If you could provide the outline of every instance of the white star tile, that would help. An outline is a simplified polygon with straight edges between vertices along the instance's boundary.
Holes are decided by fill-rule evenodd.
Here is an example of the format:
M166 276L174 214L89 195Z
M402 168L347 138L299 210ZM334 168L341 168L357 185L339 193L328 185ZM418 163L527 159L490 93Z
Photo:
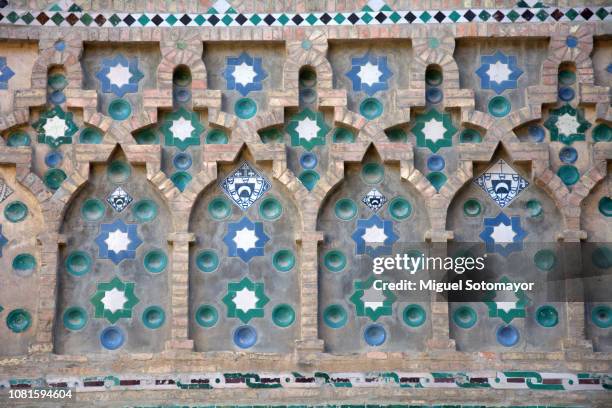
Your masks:
M501 223L498 225L493 227L493 232L491 233L491 237L495 242L497 244L503 244L512 243L516 234L513 230L511 225L506 225Z
M252 248L255 248L258 238L254 230L251 230L245 227L243 229L236 231L236 234L233 240L236 245L237 249L242 249L246 251Z
M361 66L358 74L357 74L360 78L362 83L372 86L374 83L378 83L382 74L379 69L377 65L372 64L368 61L365 65Z
M245 86L253 82L254 79L257 75L253 67L249 65L244 62L243 61L240 65L236 65L232 74L236 83L240 83L241 85Z
M233 301L236 306L236 308L242 310L243 312L247 312L250 310L255 309L258 299L254 291L252 291L247 288L244 288L239 291L237 291Z
M381 290L377 290L373 287L370 288L364 290L364 293L361 299L364 302L364 306L374 311L380 307L383 307L385 297Z
M310 141L317 137L317 133L320 131L320 127L317 124L316 120L311 119L307 117L297 123L299 124L296 127L296 132L299 134L300 138Z
M56 139L57 138L65 136L65 133L68 129L68 127L65 120L60 118L56 116L54 116L48 119L47 119L43 128L46 136Z
M509 68L507 64L500 62L502 61L498 61L494 64L490 64L487 73L491 81L493 81L500 84L504 81L508 81L512 72Z
M363 236L364 241L369 244L383 244L387 238L383 228L373 225L374 226L367 227Z
M125 85L129 84L130 78L131 80L132 75L129 70L129 67L119 63L114 66L109 68L109 72L107 76L111 84L115 85L120 88Z
M578 133L578 129L580 126L580 124L575 116L566 113L560 116L559 116L556 124L559 132L567 136Z
M124 292L117 289L118 288L113 288L112 290L106 291L104 296L101 301L104 305L105 310L109 310L113 313L119 310L123 309L124 305L128 300Z
M182 141L183 141L191 136L194 129L195 129L191 123L191 121L181 117L178 119L173 121L171 127L169 129L173 136L174 137Z
M122 251L127 250L130 243L130 240L127 232L124 232L118 229L117 230L110 232L107 239L105 241L109 251L114 251L112 252L118 253Z
M432 118L432 119L425 123L423 130L423 135L424 133L426 139L435 142L439 140L444 139L444 133L446 132L446 128L444 126L443 122Z

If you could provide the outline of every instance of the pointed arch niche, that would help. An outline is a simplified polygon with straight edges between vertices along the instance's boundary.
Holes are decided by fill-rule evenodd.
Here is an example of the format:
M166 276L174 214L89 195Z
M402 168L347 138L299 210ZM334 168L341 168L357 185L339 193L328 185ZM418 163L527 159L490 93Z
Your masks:
M234 162L218 163L218 178L205 189L196 201L190 219L190 229L195 235L195 241L190 250L189 298L190 336L194 341L196 351L240 350L285 353L293 351L295 340L299 337L300 319L299 281L301 258L301 248L298 232L302 230L301 216L287 187L276 178L272 160L257 161L246 147L237 154Z
M17 179L15 165L1 165L0 170L0 275L5 289L0 298L0 355L24 355L28 353L29 346L35 342L38 323L38 298L41 262L41 247L37 237L44 231L44 224L40 207L36 197L23 185Z
M612 280L610 276L610 268L612 260L612 247L610 243L612 236L612 179L610 175L612 170L612 164L609 160L606 165L606 176L591 191L582 203L580 228L587 233L587 239L582 244L582 267L586 278L584 282L585 298L585 319L586 337L591 340L595 351L610 352L612 348L612 304L610 297L610 284Z
M167 241L168 235L173 229L168 208L155 186L147 178L147 171L143 163L130 163L121 149L117 148L110 155L107 162L90 164L89 178L75 195L66 210L61 228L65 243L60 247L58 271L59 277L55 331L55 351L59 354L79 354L89 352L150 352L161 351L170 331L169 269L171 264L171 251Z
M318 247L319 269L319 336L325 343L325 351L333 353L349 353L373 351L424 350L427 338L431 338L430 297L416 299L405 296L399 291L378 291L372 289L373 280L377 279L392 282L410 278L409 272L387 271L380 275L373 274L373 257L407 253L411 256L427 255L427 246L424 241L426 232L430 227L428 215L422 196L409 182L401 178L399 161L384 162L377 150L372 145L365 153L361 162L344 163L344 178L328 195L322 205L318 215L317 230L323 232L324 238Z
M511 154L502 147L498 147L488 162L473 162L474 176L454 197L447 211L447 229L453 231L454 239L448 246L449 256L458 257L474 257L486 255L484 272L470 271L461 276L465 280L496 282L508 280L512 282L536 282L536 290L513 293L505 291L461 292L471 294L458 301L449 303L450 335L455 341L459 351L493 350L514 350L521 351L544 350L551 351L561 349L565 333L565 306L563 302L553 301L562 299L564 289L551 286L549 290L559 290L558 296L546 295L545 283L549 280L554 280L563 264L560 247L556 241L564 225L562 215L549 195L537 185L533 177L530 162L514 161ZM487 192L480 184L491 190Z

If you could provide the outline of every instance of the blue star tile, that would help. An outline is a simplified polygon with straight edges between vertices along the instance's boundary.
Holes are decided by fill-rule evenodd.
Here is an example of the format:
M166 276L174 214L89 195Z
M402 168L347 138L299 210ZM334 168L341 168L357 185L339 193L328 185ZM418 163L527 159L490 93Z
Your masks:
M223 73L223 75L226 80L228 90L237 90L242 96L246 96L250 91L257 91L262 89L262 80L266 78L267 74L262 67L262 59L252 57L244 51L239 57L227 57L227 65Z
M392 248L392 244L398 240L398 236L393 229L393 221L385 220L376 215L374 215L368 219L359 219L357 222L357 228L351 236L356 245L356 254L367 254L374 257L391 254Z
M6 57L0 57L0 89L4 90L8 89L8 83L9 79L13 77L14 73L12 69L8 66L6 61Z
M137 224L126 224L121 220L117 220L110 224L100 224L100 232L95 241L99 248L99 257L103 259L110 259L113 263L118 264L125 259L134 259L136 254L136 249L143 243L139 237L137 231Z
M517 65L517 56L507 56L498 50L494 55L486 56L481 56L481 65L476 71L477 76L481 78L481 87L484 89L491 89L500 95L505 89L516 89L518 85L518 79L523 72Z
M2 234L2 225L0 225L0 258L2 255L2 251L4 246L8 243L8 239Z
M388 80L393 74L387 66L387 56L377 56L368 52L362 57L356 57L352 58L352 69L345 74L352 82L354 92L364 91L368 95L373 95L378 91L388 89Z
M138 83L144 76L138 68L138 60L136 57L128 59L119 54L112 58L107 58L102 60L102 66L95 76L100 80L102 92L109 93L113 93L121 98L127 93L138 93Z
M484 218L484 229L479 236L486 243L486 249L488 253L498 253L506 258L511 253L523 250L523 241L527 234L522 228L520 224L520 216L509 217L501 211L495 218Z
M255 256L264 256L264 246L270 238L264 232L262 222L252 222L247 217L243 217L239 222L228 224L228 231L223 240L228 248L228 255L231 257L238 257L242 260L247 263Z

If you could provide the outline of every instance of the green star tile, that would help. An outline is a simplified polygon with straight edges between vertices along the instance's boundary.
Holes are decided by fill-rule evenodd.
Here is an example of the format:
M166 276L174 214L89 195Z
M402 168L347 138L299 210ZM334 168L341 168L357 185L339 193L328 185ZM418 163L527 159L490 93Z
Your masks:
M165 138L165 146L175 146L181 150L185 150L188 146L200 144L200 135L204 130L204 126L200 123L198 113L181 108L171 113L166 115L160 129Z
M510 323L515 318L524 318L526 314L526 306L531 302L523 290L519 290L514 293L515 301L500 300L496 302L497 292L495 291L490 291L486 293L484 299L489 311L489 317L499 317L506 323ZM498 281L502 283L509 283L512 281L504 276Z
M319 112L314 112L309 109L305 109L292 117L287 127L287 133L290 134L292 146L302 146L309 151L313 149L315 145L324 145L326 141L325 137L331 128L325 123L323 114Z
M133 308L139 301L134 292L134 282L122 282L117 276L109 282L102 282L97 284L97 289L90 301L94 307L94 316L97 318L106 318L112 324L116 323L121 318L131 318ZM110 303L112 301L119 303L123 303L121 308L108 309L106 302Z
M38 134L38 142L47 144L53 148L57 148L60 144L72 144L72 135L77 132L78 128L76 124L72 121L73 115L71 112L65 112L57 105L55 108L41 113L40 118L32 125Z
M373 276L365 281L354 281L354 286L355 290L349 300L355 305L357 316L366 316L375 321L382 316L388 316L392 315L392 305L396 298L394 294L389 290L379 291L373 288L373 285L376 278Z
M580 109L574 109L570 104L566 104L558 109L549 111L549 117L543 125L550 130L551 141L559 141L567 145L571 145L575 141L585 141L585 136L584 132L592 125L589 122L585 120L583 113Z
M263 282L253 282L246 277L239 282L232 282L228 283L228 293L221 299L227 308L227 316L231 318L239 318L243 323L247 323L253 318L264 316L264 306L271 300L265 295Z
M434 153L442 147L447 147L452 146L452 137L457 131L452 122L451 115L439 112L435 109L431 109L427 112L416 116L416 123L411 132L417 137L417 146L429 148Z

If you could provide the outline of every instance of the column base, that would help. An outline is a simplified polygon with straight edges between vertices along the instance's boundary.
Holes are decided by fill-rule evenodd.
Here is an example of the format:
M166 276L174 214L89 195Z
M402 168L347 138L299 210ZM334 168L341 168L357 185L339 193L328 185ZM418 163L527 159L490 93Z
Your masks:
M190 339L172 339L174 340L170 340L166 341L165 345L165 349L168 350L185 350L192 351L194 348L194 341Z
M310 365L318 359L318 355L324 351L324 341L319 339L314 339L310 340L296 340L295 357L298 363Z
M565 338L562 343L563 350L582 351L593 352L593 345L591 341L586 339Z
M429 350L450 350L455 351L456 347L455 340L448 338L441 338L437 339L434 338L427 340L426 344Z

